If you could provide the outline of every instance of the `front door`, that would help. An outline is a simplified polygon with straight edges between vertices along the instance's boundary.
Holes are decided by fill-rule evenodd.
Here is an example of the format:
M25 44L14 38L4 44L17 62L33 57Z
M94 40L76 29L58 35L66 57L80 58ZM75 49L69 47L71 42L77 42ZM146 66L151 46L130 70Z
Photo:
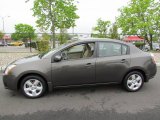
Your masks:
M95 50L94 52L95 47L95 43L82 43L84 44L80 44L72 46L61 51L60 53L62 56L62 61L52 63L52 77L54 86L58 87L59 86L70 86L87 84L91 84L95 82L95 63L96 59L94 56Z

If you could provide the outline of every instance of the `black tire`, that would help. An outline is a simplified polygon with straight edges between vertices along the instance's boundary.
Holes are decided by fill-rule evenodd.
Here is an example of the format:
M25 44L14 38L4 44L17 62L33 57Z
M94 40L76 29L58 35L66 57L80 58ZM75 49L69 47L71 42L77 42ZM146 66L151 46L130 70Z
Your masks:
M30 76L26 76L26 77L22 79L22 81L20 85L20 90L21 92L25 97L33 99L41 97L46 93L47 89L47 85L43 78L39 76L35 75L28 75ZM35 96L30 96L25 92L24 87L25 83L30 80L33 79L34 79L40 82L43 89L41 91L39 95Z
M133 71L129 73L128 73L125 77L123 81L123 86L125 89L126 90L130 92L134 92L138 91L143 87L144 81L144 77L142 73L138 71ZM128 83L127 82L132 75L139 75L141 78L141 84L139 88L134 90L129 88Z

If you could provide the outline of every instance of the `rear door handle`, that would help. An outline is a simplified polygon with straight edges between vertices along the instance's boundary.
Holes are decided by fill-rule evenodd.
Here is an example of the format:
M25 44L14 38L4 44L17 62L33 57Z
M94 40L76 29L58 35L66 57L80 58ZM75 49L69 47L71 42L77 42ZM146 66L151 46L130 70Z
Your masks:
M122 58L121 63L123 63L127 60L125 59L123 59Z

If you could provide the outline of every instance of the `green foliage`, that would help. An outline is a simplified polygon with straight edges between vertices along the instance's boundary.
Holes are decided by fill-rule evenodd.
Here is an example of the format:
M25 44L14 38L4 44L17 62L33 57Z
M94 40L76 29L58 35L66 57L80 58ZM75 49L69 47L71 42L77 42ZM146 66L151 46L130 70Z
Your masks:
M143 42L136 42L133 44L137 47L144 46L146 44Z
M58 34L57 38L60 42L60 44L64 44L65 43L72 38L71 37L68 33L67 35L67 30L65 29L60 29L60 34Z
M143 48L145 44L144 42L135 42L134 45L140 49L144 49Z
M60 33L57 37L60 42L60 44L64 44L65 43L69 40L71 40L71 36L69 34L65 33L61 34Z
M16 40L20 40L20 39L24 41L25 41L29 39L34 39L36 37L35 30L32 26L25 24L19 24L15 25L15 33L12 34L12 37Z
M77 8L75 4L74 0L35 0L34 3L34 7L32 9L34 13L33 15L37 17L37 21L36 21L38 28L39 26L42 30L46 30L50 29L52 33L53 45L54 48L55 42L55 30L60 29L69 29L71 27L75 26L75 20L79 18L79 17L76 13Z
M19 38L17 34L16 33L12 33L11 36L12 40L16 41L20 39Z
M107 36L108 29L110 25L110 21L103 21L100 17L97 21L97 25L93 28L93 31L98 32L98 37L101 38L106 38Z
M42 36L42 40L47 40L48 42L51 38L51 36L49 34L45 33L43 33Z
M3 39L4 33L0 31L0 39Z
M127 34L138 35L143 36L148 43L150 44L152 50L152 44L153 36L154 34L158 34L160 31L160 21L159 23L160 17L160 5L158 1L156 3L156 0L131 0L129 4L121 9L120 10L121 14L118 18L117 21L118 25L121 29L123 34Z
M37 40L37 45L39 53L43 53L49 51L49 41L47 40L39 40L38 42Z
M109 37L112 39L120 39L119 36L118 32L118 28L116 24L114 23L111 27L109 31Z

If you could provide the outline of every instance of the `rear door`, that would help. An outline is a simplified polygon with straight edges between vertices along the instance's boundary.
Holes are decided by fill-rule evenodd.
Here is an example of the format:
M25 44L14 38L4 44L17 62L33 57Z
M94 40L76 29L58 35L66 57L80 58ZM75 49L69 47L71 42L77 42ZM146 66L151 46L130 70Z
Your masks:
M129 47L123 44L118 43L114 42L98 42L98 57L96 61L96 81L100 83L115 82L121 82L121 81L123 77L130 65L130 58L129 51Z

